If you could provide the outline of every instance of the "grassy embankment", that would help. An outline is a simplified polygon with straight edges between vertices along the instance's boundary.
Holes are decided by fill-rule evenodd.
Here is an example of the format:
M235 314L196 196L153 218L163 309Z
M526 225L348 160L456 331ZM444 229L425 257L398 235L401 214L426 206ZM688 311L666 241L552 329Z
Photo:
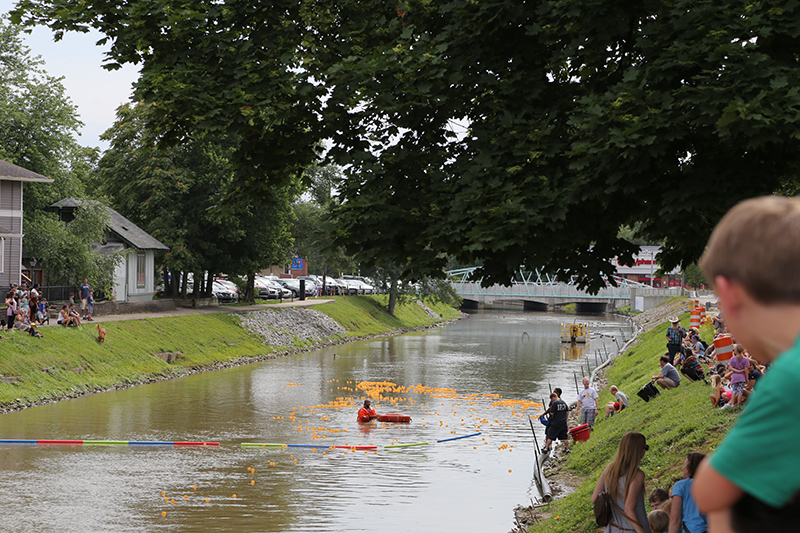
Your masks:
M89 323L81 330L56 327L43 328L44 339L32 338L21 332L3 333L6 339L0 340L0 373L6 382L0 384L0 408L29 403L182 374L188 371L242 358L257 358L266 354L305 347L303 342L297 342L292 346L268 346L239 326L235 316L222 312L211 314L197 314L174 317L102 323L107 330L106 342L99 345L94 324ZM384 334L434 323L416 303L411 302L396 309L395 318L385 312L386 295L336 298L338 302L314 306L313 309L329 315L347 330L346 337L359 337ZM429 307L446 319L458 317L458 311L445 305L428 303ZM160 352L180 352L180 356L172 365L153 355Z
M586 479L573 494L550 505L551 519L533 525L529 531L551 533L596 532L590 500L593 489L603 469L614 458L621 436L628 431L642 432L646 437L650 448L641 464L646 476L646 491L659 487L667 489L682 477L681 468L687 452L707 453L715 447L736 420L737 410L711 410L708 396L712 389L702 382L690 382L684 378L677 389L665 392L646 403L635 394L651 377L659 372L658 359L665 351L665 335L668 324L664 323L642 335L638 343L615 360L606 373L609 383L616 385L630 397L631 405L627 410L605 421L603 407L613 398L607 389L600 393L599 403L601 409L597 424L590 440L576 444L562 468ZM710 326L703 326L700 336L709 343L713 334ZM688 329L688 314L682 316L682 325Z

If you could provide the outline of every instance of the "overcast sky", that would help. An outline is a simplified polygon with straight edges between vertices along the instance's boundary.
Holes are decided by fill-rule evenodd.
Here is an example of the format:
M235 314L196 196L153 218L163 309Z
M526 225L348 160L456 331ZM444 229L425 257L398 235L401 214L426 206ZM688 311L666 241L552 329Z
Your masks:
M94 45L102 36L98 33L81 34L77 33L67 33L63 39L57 43L53 41L53 34L49 29L41 27L35 29L32 34L23 37L32 54L41 56L45 63L44 68L49 75L63 78L62 83L66 89L66 93L77 107L80 118L84 124L78 142L85 146L98 146L104 149L108 147L107 143L99 141L99 136L113 124L115 117L115 110L119 105L128 101L132 92L132 83L138 78L138 69L133 66L126 66L116 71L106 71L102 66L104 48ZM14 4L13 0L0 0L0 13L6 13L11 10Z

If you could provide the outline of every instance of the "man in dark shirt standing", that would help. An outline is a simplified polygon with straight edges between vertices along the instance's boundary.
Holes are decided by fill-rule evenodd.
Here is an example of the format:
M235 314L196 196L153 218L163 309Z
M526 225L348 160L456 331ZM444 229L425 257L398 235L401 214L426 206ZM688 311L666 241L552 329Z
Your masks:
M553 441L557 439L562 441L565 446L565 453L569 453L569 439L567 422L567 418L569 411L569 406L554 393L550 395L551 402L550 406L543 416L550 414L549 421L546 432L546 446L542 449L542 453L546 453L550 451L550 447Z
M686 334L686 332L682 326L680 326L680 321L678 317L670 318L671 326L667 329L666 333L668 356L670 366L674 364L674 357L680 350L681 344Z
M81 307L82 319L88 319L87 311L89 294L91 289L90 285L88 283L88 279L84 277L83 283L79 288L79 294L81 303Z

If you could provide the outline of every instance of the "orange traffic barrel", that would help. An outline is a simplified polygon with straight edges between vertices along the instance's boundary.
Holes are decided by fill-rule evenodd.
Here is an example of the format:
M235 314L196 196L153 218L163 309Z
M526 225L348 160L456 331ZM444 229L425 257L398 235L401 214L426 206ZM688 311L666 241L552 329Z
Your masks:
M700 306L696 308L700 313L701 321L701 325L706 323L708 314L705 307L704 306Z
M726 361L732 358L734 348L733 339L730 335L722 335L716 338L713 341L715 348L715 354L718 361Z
M697 308L692 310L690 314L690 327L699 330L701 323L701 311Z

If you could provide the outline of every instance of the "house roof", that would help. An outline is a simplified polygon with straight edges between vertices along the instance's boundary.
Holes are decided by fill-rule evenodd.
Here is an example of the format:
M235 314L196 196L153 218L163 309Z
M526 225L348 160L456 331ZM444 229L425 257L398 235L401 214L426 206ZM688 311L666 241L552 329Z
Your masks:
M108 228L134 247L143 250L151 249L156 250L169 250L169 248L140 228L128 219L110 207L102 205L108 212L110 219L108 223ZM58 202L52 204L51 208L75 208L80 207L82 201L72 198L66 198Z
M3 160L0 160L0 180L27 182L39 182L52 183L54 180L19 166Z

